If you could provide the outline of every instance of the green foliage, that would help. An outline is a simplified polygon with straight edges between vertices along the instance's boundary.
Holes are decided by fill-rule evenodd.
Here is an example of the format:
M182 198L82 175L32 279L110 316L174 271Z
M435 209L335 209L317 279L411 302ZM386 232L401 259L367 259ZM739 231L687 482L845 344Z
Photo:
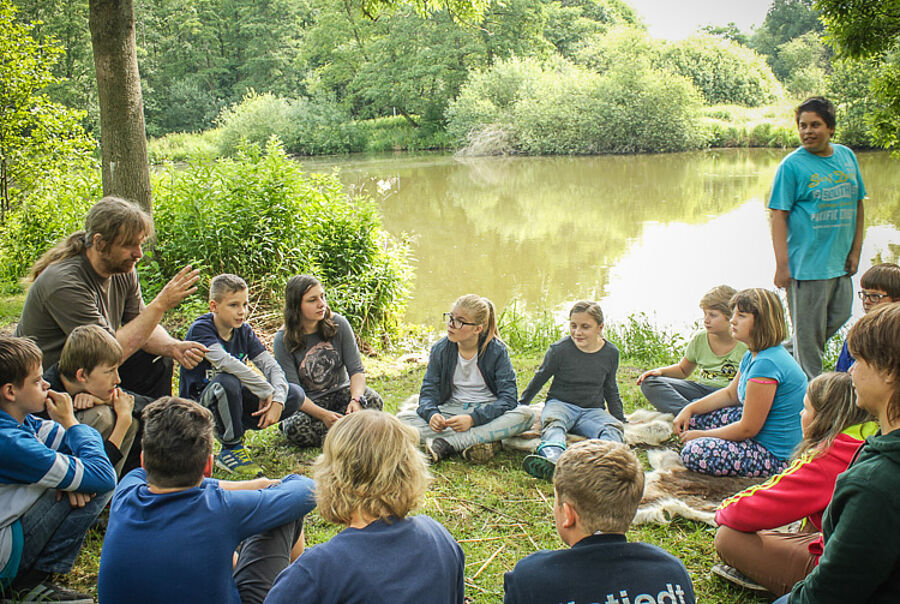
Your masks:
M517 150L532 154L624 153L650 151L671 151L695 148L703 142L695 117L700 102L692 86L686 80L647 68L621 67L600 75L564 62L543 65L528 61L500 63L490 70L474 75L448 112L448 131L455 136L482 131L493 124L509 130L509 141Z
M777 51L778 47L801 35L811 32L823 32L823 26L818 18L819 12L813 7L813 0L773 0L762 25L752 33L749 46L764 56L778 79L784 82L789 78L790 74L786 66L781 62Z
M821 13L821 18L827 30L829 40L841 55L858 58L881 54L896 48L900 38L900 4L895 0L815 0L815 6Z
M520 302L513 301L505 307L498 318L498 326L502 339L515 354L524 354L541 355L547 351L551 345L565 335L563 327L549 311L533 314L520 309Z
M869 147L875 145L867 116L876 111L870 88L873 73L878 71L878 62L873 59L838 59L832 62L832 72L827 79L827 95L835 103L837 110L837 125L835 137L839 142L854 147Z
M616 323L607 326L606 335L610 341L614 342L620 352L622 358L643 367L654 367L672 364L680 359L686 343L683 337L664 328L660 328L653 324L643 312L637 315L629 315L622 324Z
M585 39L602 34L612 27L622 25L636 27L643 27L637 14L632 7L621 0L551 0L544 3L543 12L545 19L543 37L565 58L573 59Z
M762 57L753 51L732 41L707 35L695 35L684 40L668 44L662 52L661 63L671 70L691 80L709 104L722 103L736 103L751 106L765 105L780 95L780 85Z
M148 140L148 155L151 165L169 161L176 162L213 160L220 155L219 129L211 129L198 133L169 133L162 137Z
M616 66L626 65L638 68L647 68L659 66L661 50L664 44L652 38L645 30L630 26L613 27L605 35L595 35L586 39L581 47L575 54L574 61L598 72L605 72Z
M241 145L248 143L252 145L263 146L274 136L283 141L292 126L290 117L291 103L286 99L278 97L270 93L258 94L251 91L238 103L224 109L217 119L219 131L219 144L222 154L228 156L233 155Z
M705 25L698 30L710 35L720 37L726 39L744 46L748 46L749 42L749 37L741 31L734 22L729 22L726 26L721 26Z
M784 66L788 75L785 81L788 92L796 98L806 98L810 96L821 94L826 85L826 77L830 67L828 59L830 53L821 41L821 37L816 31L810 31L779 46L777 52L780 63Z
M259 289L270 304L278 307L285 280L296 273L316 273L327 287L333 308L347 316L356 329L368 335L393 326L405 306L410 270L407 245L394 241L383 231L376 205L367 198L347 198L336 175L304 174L298 163L289 160L278 145L270 142L264 153L253 146L242 147L235 158L193 165L182 171L168 170L155 185L154 219L159 242L142 273L148 295L153 295L180 267L188 263L203 267L206 275L229 271L240 275Z
M24 277L35 260L58 241L70 233L83 227L84 217L93 203L103 195L99 167L94 166L90 168L74 169L68 172L49 172L19 206L10 213L6 222L0 226L0 284L15 285Z
M58 174L60 170L73 164L84 164L95 144L85 133L80 122L84 113L69 109L50 100L45 89L60 80L51 72L62 51L55 43L38 43L32 35L33 26L16 22L16 10L8 0L0 0L0 223L4 220L7 213L20 203L24 196L50 174Z

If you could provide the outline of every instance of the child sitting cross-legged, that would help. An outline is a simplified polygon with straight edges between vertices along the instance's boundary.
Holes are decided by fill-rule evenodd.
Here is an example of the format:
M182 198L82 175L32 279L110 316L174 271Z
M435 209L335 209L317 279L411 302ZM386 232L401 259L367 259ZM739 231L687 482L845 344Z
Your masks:
M234 482L209 478L213 465L213 417L209 410L192 401L164 396L144 409L143 467L124 476L112 500L108 527L101 555L98 586L100 602L139 604L194 604L202 602L221 604L257 604L263 601L275 578L303 548L303 517L315 507L312 480L292 474L276 481L263 478ZM240 545L240 553L234 562L235 549Z
M602 310L596 302L580 301L574 304L569 315L570 335L551 345L540 367L523 393L519 404L527 405L552 375L553 379L541 417L542 427L541 442L535 454L528 455L523 462L523 469L533 476L549 480L552 476L556 461L566 448L566 433L570 431L586 438L623 442L623 406L616 381L619 356L617 348L602 336L604 322Z
M61 602L93 604L92 596L62 588L51 582L51 574L70 572L86 535L111 496L116 483L115 472L104 451L101 437L94 429L77 421L69 394L52 392L42 377L42 355L36 344L29 339L0 336L0 505L0 591L4 602ZM47 410L50 419L40 419L33 414Z
M58 363L44 371L43 377L49 384L51 390L68 393L72 398L76 417L80 422L96 428L103 438L106 453L120 476L134 442L140 421L133 417L138 399L143 403L136 413L152 401L146 396L134 396L117 388L120 382L118 367L121 361L122 349L117 340L107 331L97 325L84 325L75 328L66 339Z
M731 300L733 313L731 321L734 338L748 345L749 350L743 357L736 377L729 385L685 406L673 421L674 430L685 444L681 453L682 462L689 470L720 476L769 476L780 472L787 467L790 454L802 438L799 413L802 409L808 379L799 365L781 345L787 335L783 307L776 293L758 288L739 291Z
M323 518L347 527L329 541L310 548L279 576L265 604L292 604L296 603L337 604L345 603L368 604L399 603L462 604L464 597L464 555L461 548L443 526L425 515L409 516L410 512L421 503L430 480L424 455L418 450L418 433L389 414L370 409L364 409L342 417L328 430L321 453L314 465L318 511Z
M639 460L626 445L609 441L590 440L576 443L559 457L553 478L554 492L553 518L558 534L570 549L536 552L519 561L513 571L504 574L505 604L588 603L650 603L693 604L695 599L691 580L683 564L669 553L653 545L627 541L625 534L630 526L643 494L644 474Z
M737 291L726 285L719 285L708 292L700 299L700 307L703 312L704 331L697 333L689 343L683 357L679 363L646 371L636 381L645 397L658 410L664 413L677 414L690 402L712 393L728 385L735 376L740 362L747 349L747 345L733 338L729 321L731 315L730 300ZM696 369L698 374L696 380L688 380Z
M208 350L203 361L192 369L181 369L179 396L198 401L213 412L217 436L223 448L216 458L216 465L227 472L253 476L262 475L262 469L251 458L242 441L245 429L265 429L296 412L307 396L298 385L288 383L281 368L256 335L246 320L249 309L247 283L239 277L231 274L220 274L211 281L209 293L210 312L197 319L190 327L185 338L205 345ZM262 374L256 372L246 365L246 360L252 361Z
M826 373L818 376L809 383L801 416L803 439L794 452L794 460L787 469L760 485L753 486L723 501L716 513L716 521L719 525L715 542L720 557L727 565L714 565L713 572L731 581L747 586L746 578L776 595L783 595L815 567L822 552L822 518L832 496L836 479L848 466L865 439L876 434L878 427L869 413L858 407L850 376L846 373ZM799 533L772 530L799 520L805 521Z

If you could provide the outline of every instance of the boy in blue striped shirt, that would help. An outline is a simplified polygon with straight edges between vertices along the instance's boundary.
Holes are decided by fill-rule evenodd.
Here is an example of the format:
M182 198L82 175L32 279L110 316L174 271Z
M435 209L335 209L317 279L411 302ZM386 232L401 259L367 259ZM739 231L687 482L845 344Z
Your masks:
M116 484L115 472L104 450L102 439L96 430L77 421L69 394L53 392L42 378L42 355L36 344L26 338L0 337L0 590L5 598L19 602L45 602L94 603L89 595L68 590L50 582L51 573L69 573L80 549L86 533L108 501ZM31 414L45 410L51 419L43 420Z

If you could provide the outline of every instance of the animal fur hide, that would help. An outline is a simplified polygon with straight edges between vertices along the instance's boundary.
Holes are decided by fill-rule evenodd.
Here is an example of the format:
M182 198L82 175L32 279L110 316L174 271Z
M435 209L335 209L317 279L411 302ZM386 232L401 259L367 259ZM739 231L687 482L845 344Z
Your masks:
M715 526L714 515L715 511L722 500L752 485L762 482L765 478L731 477L718 477L692 472L684 467L677 452L666 449L656 449L646 452L653 471L646 473L644 494L633 523L638 524L650 523L667 524L676 516L698 521Z
M673 416L652 410L640 409L627 416L628 422L624 428L626 442L630 445L646 445L657 446L670 439L673 434L672 424ZM541 425L541 413L543 409L543 402L526 407L533 414L533 424L529 430L517 436L502 440L504 448L524 451L530 453L534 451L540 443ZM418 395L413 395L401 404L398 414L405 412L414 412L418 405ZM567 438L569 443L580 441L585 438L568 433Z

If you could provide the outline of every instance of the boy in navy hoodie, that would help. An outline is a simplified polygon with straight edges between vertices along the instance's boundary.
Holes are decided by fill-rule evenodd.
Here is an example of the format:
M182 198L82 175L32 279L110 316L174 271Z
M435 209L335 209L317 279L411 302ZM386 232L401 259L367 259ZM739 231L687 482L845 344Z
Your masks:
M545 604L549 602L600 602L614 604L641 602L657 604L694 604L695 600L691 580L683 564L667 552L653 545L627 542L625 534L630 525L643 494L644 476L640 463L627 445L610 441L588 440L577 443L565 451L558 460L553 479L555 496L553 514L557 532L570 549L537 552L519 561L513 571L504 574L505 604Z

